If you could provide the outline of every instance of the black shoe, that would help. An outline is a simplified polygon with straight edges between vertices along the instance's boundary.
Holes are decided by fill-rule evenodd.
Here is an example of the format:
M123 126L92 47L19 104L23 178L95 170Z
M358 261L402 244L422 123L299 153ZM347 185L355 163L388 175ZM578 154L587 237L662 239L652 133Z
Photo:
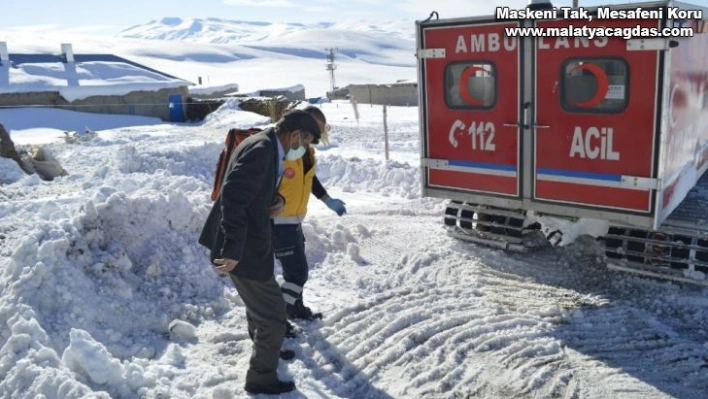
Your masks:
M295 352L291 350L285 349L281 349L279 355L280 359L285 360L285 361L293 359L295 356Z
M286 330L285 337L288 338L296 338L297 335L296 334L294 326L290 323L286 321Z
M298 306L293 306L287 310L287 314L290 319L298 319L307 320L322 319L323 316L322 313L316 312L318 313L313 313L310 308L303 305Z
M290 381L280 381L280 380L272 384L266 385L252 385L246 384L244 388L248 393L253 394L264 394L275 395L289 392L294 390L295 386L294 382Z

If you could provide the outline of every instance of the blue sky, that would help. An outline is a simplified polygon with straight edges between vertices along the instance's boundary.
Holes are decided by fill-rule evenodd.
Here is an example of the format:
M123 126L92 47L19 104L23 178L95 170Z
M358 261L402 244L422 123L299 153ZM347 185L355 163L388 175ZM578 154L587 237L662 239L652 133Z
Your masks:
M65 29L92 30L113 33L133 26L168 17L195 18L217 17L226 19L277 22L335 22L348 19L360 19L375 22L405 19L424 19L434 10L438 11L441 18L488 14L493 12L494 7L502 5L520 8L527 4L526 0L317 0L2 0L3 11L0 15L0 29L37 25L50 25ZM588 6L638 1L606 0L580 0L580 5ZM708 7L708 0L688 0L693 4ZM569 5L572 0L555 0L555 5Z

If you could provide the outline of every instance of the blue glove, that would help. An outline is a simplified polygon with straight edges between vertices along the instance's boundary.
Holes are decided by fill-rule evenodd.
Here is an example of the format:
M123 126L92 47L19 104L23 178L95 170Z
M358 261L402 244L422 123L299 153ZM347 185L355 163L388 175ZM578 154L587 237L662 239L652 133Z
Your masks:
M336 212L338 216L342 216L346 212L345 203L342 201L338 199L328 198L325 202L328 208L329 208L335 212Z

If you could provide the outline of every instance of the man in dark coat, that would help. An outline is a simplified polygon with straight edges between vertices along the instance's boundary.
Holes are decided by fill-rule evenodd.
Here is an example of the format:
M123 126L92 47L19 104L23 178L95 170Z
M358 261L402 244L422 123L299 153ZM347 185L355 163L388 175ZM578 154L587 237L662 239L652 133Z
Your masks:
M291 391L296 388L293 382L280 381L277 375L278 360L286 329L285 303L274 275L273 229L271 217L277 216L284 203L277 190L282 173L283 159L299 159L307 145L320 137L321 133L315 118L300 110L294 110L284 115L273 128L269 128L246 139L238 146L229 162L221 192L215 202L198 241L210 250L210 258L218 272L228 273L245 305L249 335L253 337L254 346L244 388L250 393L278 394Z

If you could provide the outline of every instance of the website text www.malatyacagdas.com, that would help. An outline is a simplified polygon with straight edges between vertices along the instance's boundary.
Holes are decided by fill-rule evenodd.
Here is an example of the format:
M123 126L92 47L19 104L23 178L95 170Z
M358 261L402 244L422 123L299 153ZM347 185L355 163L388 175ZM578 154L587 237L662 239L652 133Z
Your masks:
M585 26L579 27L571 25L565 27L549 27L545 28L533 27L523 27L505 28L507 37L520 36L547 37L584 37L590 39L597 37L620 37L628 40L634 38L669 37L690 37L694 35L693 29L689 27L681 27L651 28L639 26L631 27L591 27Z

